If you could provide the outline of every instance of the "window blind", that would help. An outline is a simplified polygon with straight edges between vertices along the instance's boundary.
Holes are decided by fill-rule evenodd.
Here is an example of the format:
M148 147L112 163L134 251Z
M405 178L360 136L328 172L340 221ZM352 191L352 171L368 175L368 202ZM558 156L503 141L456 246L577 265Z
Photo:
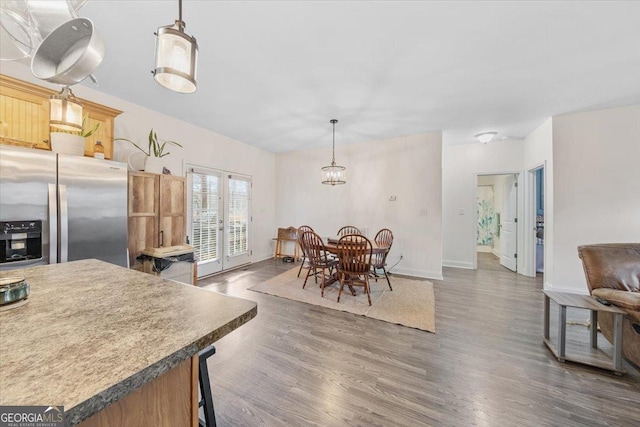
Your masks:
M251 182L246 178L229 175L228 184L228 201L229 229L227 234L228 238L228 255L233 256L247 252L249 246L248 235L250 216L250 196Z
M220 178L217 176L194 172L192 174L192 204L191 208L192 216L192 245L200 263L218 258L218 228L219 218L218 218L220 198Z

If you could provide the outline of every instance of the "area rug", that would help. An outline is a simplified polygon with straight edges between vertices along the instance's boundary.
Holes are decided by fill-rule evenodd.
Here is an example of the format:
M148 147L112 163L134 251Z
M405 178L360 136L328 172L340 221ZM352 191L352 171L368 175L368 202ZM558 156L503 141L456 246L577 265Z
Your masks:
M323 307L344 311L384 321L435 333L435 308L433 284L425 280L415 280L391 276L393 291L390 291L385 278L370 281L372 306L368 305L367 297L361 287L355 287L356 297L352 296L348 289L343 290L340 303L336 301L339 288L339 282L325 288L324 297L321 297L321 290L311 276L308 281L306 287L302 289L306 270L301 271L301 278L297 278L298 268L293 268L288 271L250 288L250 290Z

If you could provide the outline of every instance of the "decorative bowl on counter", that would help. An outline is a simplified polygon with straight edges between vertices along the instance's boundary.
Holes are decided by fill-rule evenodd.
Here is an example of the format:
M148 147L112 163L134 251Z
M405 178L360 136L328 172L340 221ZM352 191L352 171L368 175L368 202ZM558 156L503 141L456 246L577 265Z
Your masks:
M9 305L16 303L25 299L29 296L30 291L30 287L27 281L22 277L13 277L0 278L0 307L4 308L8 308Z

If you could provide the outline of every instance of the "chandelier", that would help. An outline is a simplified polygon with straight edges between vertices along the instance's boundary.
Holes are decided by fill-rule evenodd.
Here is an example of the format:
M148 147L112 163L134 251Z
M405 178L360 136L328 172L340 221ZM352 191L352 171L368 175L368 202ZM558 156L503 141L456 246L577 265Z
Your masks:
M336 165L335 158L335 126L338 121L339 120L333 119L329 121L333 126L333 152L331 164L322 168L322 184L330 185L345 184L346 182L346 168L343 166Z

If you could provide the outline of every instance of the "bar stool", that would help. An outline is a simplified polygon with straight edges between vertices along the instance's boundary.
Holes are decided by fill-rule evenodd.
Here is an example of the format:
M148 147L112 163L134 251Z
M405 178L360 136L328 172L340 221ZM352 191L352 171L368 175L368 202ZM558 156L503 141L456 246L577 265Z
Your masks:
M216 350L214 346L212 345L199 352L199 380L200 390L202 397L198 404L198 408L203 407L205 419L203 420L199 417L199 427L216 427L216 422L212 396L211 392L209 374L207 364L207 359L215 354Z

